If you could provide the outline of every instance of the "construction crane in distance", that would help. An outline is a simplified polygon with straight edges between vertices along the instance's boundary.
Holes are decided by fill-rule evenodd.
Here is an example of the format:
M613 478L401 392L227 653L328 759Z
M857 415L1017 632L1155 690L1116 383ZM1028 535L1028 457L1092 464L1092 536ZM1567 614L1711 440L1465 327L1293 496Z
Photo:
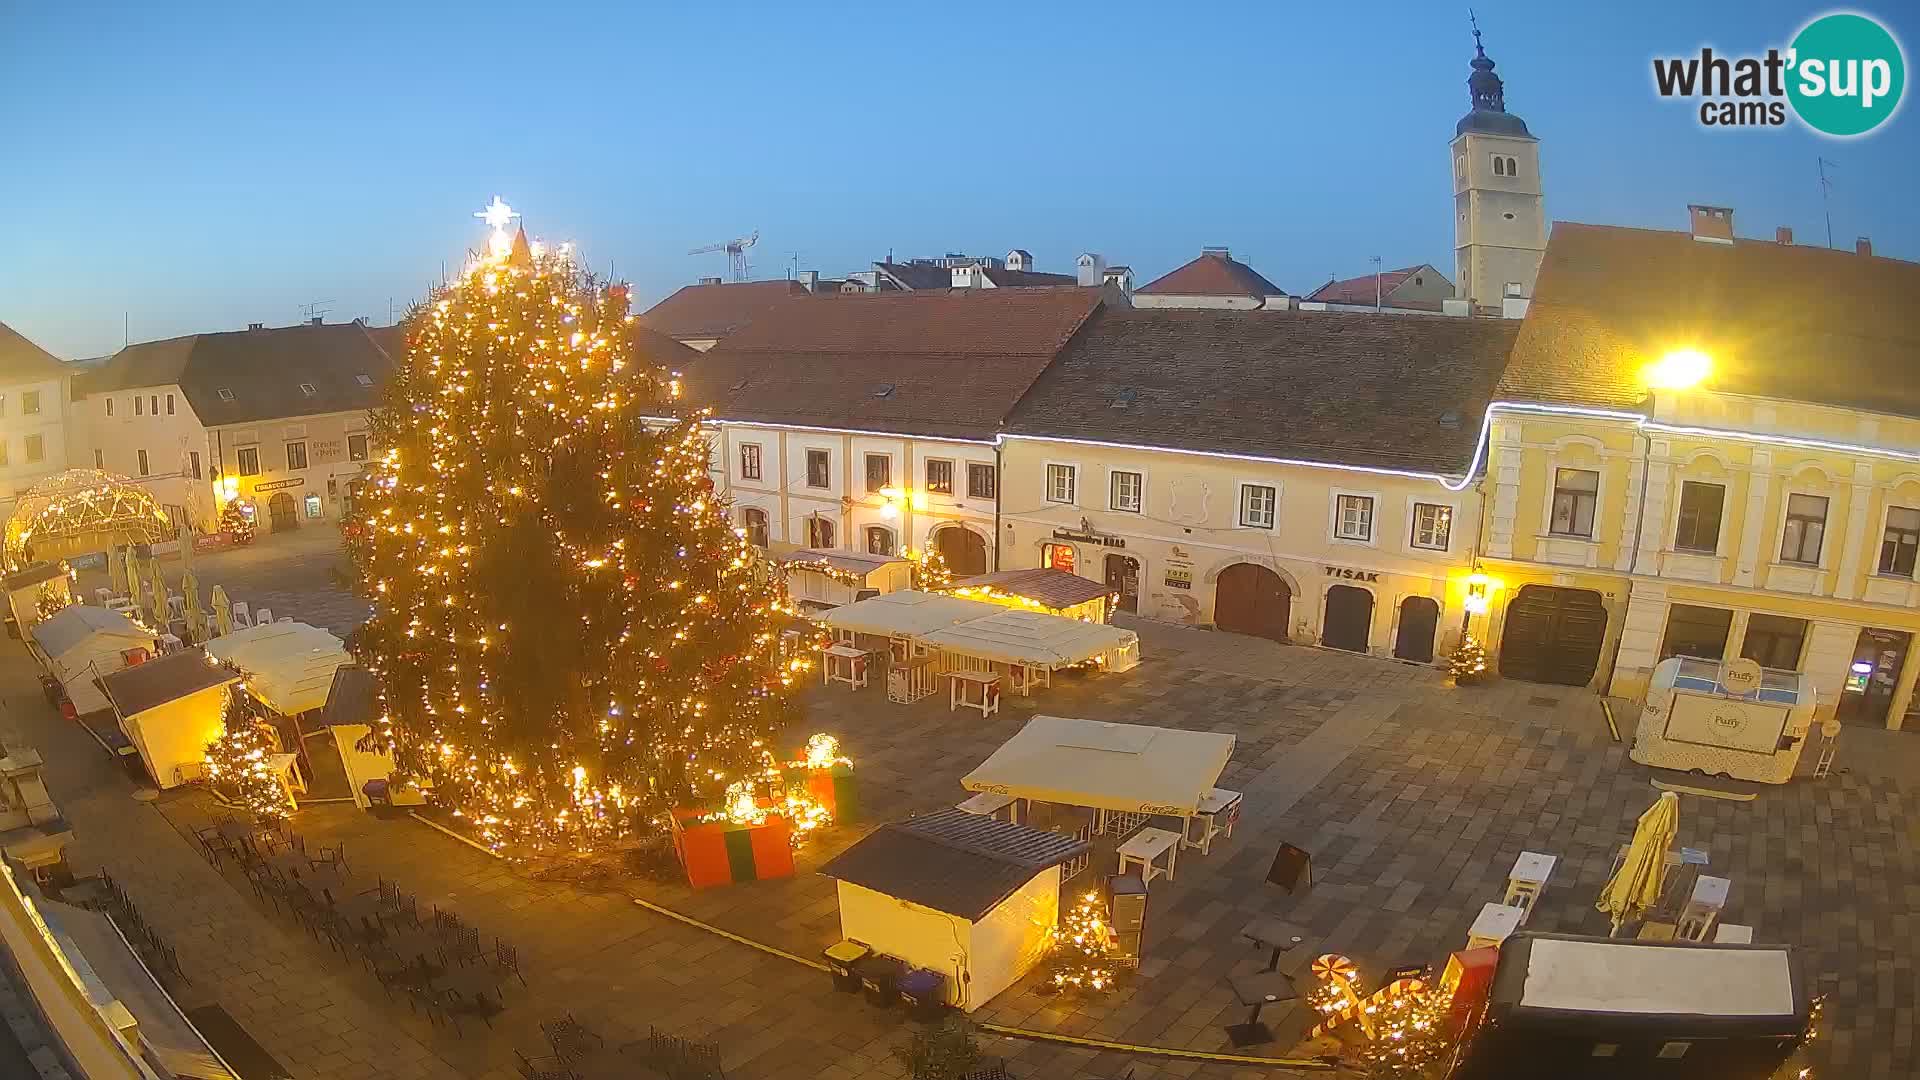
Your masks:
M730 279L735 282L743 282L747 280L749 270L746 252L757 243L759 234L756 229L750 236L704 246L691 250L688 255L699 255L722 251L728 255L730 262Z

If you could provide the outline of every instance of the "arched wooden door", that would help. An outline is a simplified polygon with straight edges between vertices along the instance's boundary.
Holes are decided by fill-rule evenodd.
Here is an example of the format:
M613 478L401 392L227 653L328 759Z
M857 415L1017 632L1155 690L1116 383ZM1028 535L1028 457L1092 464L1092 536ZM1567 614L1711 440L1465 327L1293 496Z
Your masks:
M970 530L960 526L949 526L937 530L933 535L934 547L942 556L954 577L968 577L986 573L988 566L985 540Z
M1500 675L1521 680L1579 686L1590 684L1596 672L1606 635L1608 616L1602 597L1595 591L1528 584L1520 589L1508 605L1503 625L1500 655Z
M1105 559L1105 583L1110 593L1116 595L1118 610L1136 614L1138 607L1140 563L1132 557L1110 552Z
M1215 623L1220 629L1287 642L1290 618L1291 592L1284 580L1271 569L1249 563L1237 563L1220 572L1215 585Z
M295 499L288 492L280 492L273 495L269 502L269 510L271 530L275 532L299 527Z
M1432 598L1413 596L1405 599L1402 604L1394 654L1397 658L1422 663L1429 663L1433 660L1435 636L1439 617L1439 607Z
M1352 586L1336 585L1330 588L1327 596L1326 615L1320 642L1325 646L1356 652L1368 652L1373 603L1372 594L1366 590Z

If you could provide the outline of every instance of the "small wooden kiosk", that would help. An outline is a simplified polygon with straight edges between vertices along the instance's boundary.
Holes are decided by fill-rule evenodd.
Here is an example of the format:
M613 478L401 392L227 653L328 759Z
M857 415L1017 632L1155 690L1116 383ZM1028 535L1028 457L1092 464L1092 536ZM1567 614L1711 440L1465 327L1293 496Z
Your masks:
M901 558L850 551L801 549L779 557L777 561L785 576L789 593L804 612L811 614L854 603L872 596L905 590L910 587L910 564Z
M105 676L101 681L122 730L139 753L155 785L163 790L202 778L207 746L225 733L224 717L231 687L241 675L212 661L197 646Z
M1674 656L1655 666L1631 752L1633 761L1656 767L1726 776L1741 780L1780 784L1790 781L1812 722L1816 702L1813 683L1800 673L1768 670L1745 658L1727 663Z

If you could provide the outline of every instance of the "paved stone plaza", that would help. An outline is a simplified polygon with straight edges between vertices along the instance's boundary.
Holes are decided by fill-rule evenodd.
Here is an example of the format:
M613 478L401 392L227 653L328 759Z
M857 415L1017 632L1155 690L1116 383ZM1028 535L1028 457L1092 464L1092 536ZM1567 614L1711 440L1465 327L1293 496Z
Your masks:
M1132 984L1096 1002L1040 996L1028 980L982 1009L982 1021L1113 1042L1225 1051L1224 1025L1243 1018L1223 979L1264 962L1238 935L1253 916L1272 913L1311 929L1307 950L1346 952L1371 976L1399 963L1443 961L1484 901L1501 899L1509 866L1523 848L1561 856L1531 928L1604 934L1607 919L1592 907L1617 847L1657 792L1610 735L1597 698L1583 691L1518 683L1450 690L1433 670L1241 637L1142 624L1143 664L1122 676L1063 677L1032 700L1011 699L997 718L948 712L943 700L889 705L882 690L811 689L808 729L835 732L856 761L867 824L950 805L965 796L957 780L1035 712L1233 732L1239 745L1221 784L1247 793L1235 837L1180 856L1176 880L1153 883L1145 963ZM51 790L74 824L76 872L107 866L180 955L195 1003L221 1003L297 1077L512 1077L512 1049L539 1050L538 1021L568 1012L620 1042L659 1029L718 1042L734 1080L899 1076L903 1022L827 990L825 975L639 908L622 894L526 880L511 867L410 820L378 820L340 804L304 808L293 826L313 843L344 841L355 874L398 879L427 913L437 904L520 947L528 981L490 1031L470 1022L458 1036L387 1000L365 969L348 965L193 853L180 834L214 812L198 793L135 802L132 787L86 736L44 707L26 654L14 644L0 661L5 736L42 749ZM1912 1074L1916 979L1911 947L1920 901L1914 830L1920 795L1890 762L1911 762L1911 746L1892 734L1888 743L1847 742L1835 777L1767 791L1750 805L1683 796L1678 842L1711 852L1711 871L1734 880L1726 921L1754 925L1757 940L1800 944L1832 1025L1810 1058L1830 1076L1889 1078ZM795 879L699 891L628 880L618 888L746 937L810 957L838 937L833 883L810 871L862 833L847 826L809 844ZM1044 1042L988 1038L1020 1078L1256 1077L1283 1071L1130 1055ZM1295 899L1262 881L1279 841L1313 852L1315 888ZM271 559L252 554L260 582L317 580L275 573ZM288 594L275 611L305 618L306 596ZM1299 1030L1283 1008L1267 1010L1278 1029ZM1285 1055L1288 1039L1250 1052ZM300 561L332 557L287 546ZM1104 849L1091 874L1113 870ZM329 587L313 603L343 604Z

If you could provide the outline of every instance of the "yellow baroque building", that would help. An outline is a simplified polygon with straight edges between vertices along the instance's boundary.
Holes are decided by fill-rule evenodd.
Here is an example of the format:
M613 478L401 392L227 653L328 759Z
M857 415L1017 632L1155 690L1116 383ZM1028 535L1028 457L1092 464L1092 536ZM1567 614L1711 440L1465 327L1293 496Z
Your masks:
M1821 715L1898 729L1915 711L1920 592L1914 570L1920 541L1920 322L1920 265L1873 256L1865 243L1850 252L1733 238L1731 210L1693 206L1689 233L1557 224L1533 299L1487 422L1481 568L1499 582L1487 633L1502 674L1640 698L1658 661L1673 655L1754 659L1766 667L1805 672L1817 688Z

